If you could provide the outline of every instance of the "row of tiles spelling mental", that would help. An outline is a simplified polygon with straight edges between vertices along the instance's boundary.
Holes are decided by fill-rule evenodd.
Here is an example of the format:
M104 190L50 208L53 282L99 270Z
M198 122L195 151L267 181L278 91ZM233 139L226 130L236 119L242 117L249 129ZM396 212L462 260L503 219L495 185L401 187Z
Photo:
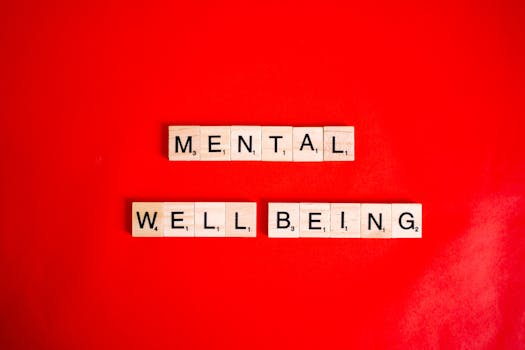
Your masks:
M422 204L338 203L268 203L268 235L272 238L326 237L341 238L422 238ZM142 237L159 237L163 236L180 237L255 237L257 225L256 214L257 210L255 202L134 202L132 210L132 235Z
M327 161L354 161L354 126L346 126L304 127L280 126L169 126L169 159L173 161L201 160L208 161L295 161L304 162Z

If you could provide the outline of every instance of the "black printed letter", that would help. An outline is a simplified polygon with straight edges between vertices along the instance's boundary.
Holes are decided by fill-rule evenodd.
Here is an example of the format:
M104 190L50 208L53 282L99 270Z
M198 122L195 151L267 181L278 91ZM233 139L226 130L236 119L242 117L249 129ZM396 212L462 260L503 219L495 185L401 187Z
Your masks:
M152 221L150 218L149 212L145 212L143 219L141 220L139 212L136 212L138 221L139 222L139 226L142 230L144 227L145 222L147 219L150 229L153 229L156 220L157 214L157 212L154 213Z
M322 214L317 212L315 213L309 213L309 229L312 230L312 229L316 230L320 230L322 228L320 227L313 227L312 224L314 222L321 222L321 220L319 219L312 219L313 215L320 215Z
M399 223L400 227L406 230L410 229L414 229L415 225L413 218L414 220L414 218L412 214L408 212L405 212L401 214L399 218ZM411 225L407 227L403 225L402 220L403 216L406 216L404 215L409 215L411 219L409 220L407 220L405 221Z
M269 138L273 138L274 140L274 153L277 153L278 149L278 139L283 138L283 136L269 136Z
M340 150L336 150L335 140L335 136L332 136L332 152L335 153L342 153L345 151Z
M220 145L220 142L212 142L212 138L220 138L220 135L212 135L208 136L208 150L210 153L215 152L221 152L221 150L219 149L212 149L212 145Z
M246 229L246 227L244 226L239 226L238 223L238 212L235 212L235 229Z
M376 220L373 216L373 215L369 213L368 228L368 230L371 230L371 221L374 221L375 224L379 230L382 230L382 213L379 214L379 224Z
M252 137L250 134L249 139L249 146L241 135L239 135L238 144L238 151L240 154L241 150L241 142L243 143L247 150L251 153L252 151Z
M311 141L309 134L305 134L305 136L301 145L300 150L301 151L302 151L304 146L308 146L310 147L312 151L316 151L315 150Z
M207 212L204 212L204 228L207 229L215 229L215 226L208 226L207 223Z
M181 218L175 218L175 215L182 215L185 213L181 211L176 211L178 212L171 212L171 228L174 229L182 229L185 227L183 226L177 226L176 227L175 222L179 222L184 220Z
M192 136L188 136L188 137L184 146L183 147L182 142L179 136L175 136L175 152L178 153L179 145L180 147L182 152L185 153L187 148L189 147L189 151L191 154L192 150Z
M282 229L288 228L290 225L289 217L289 213L287 212L277 212L277 228ZM282 221L286 221L286 225L284 226L280 225ZM285 216L285 218L280 217L283 213Z

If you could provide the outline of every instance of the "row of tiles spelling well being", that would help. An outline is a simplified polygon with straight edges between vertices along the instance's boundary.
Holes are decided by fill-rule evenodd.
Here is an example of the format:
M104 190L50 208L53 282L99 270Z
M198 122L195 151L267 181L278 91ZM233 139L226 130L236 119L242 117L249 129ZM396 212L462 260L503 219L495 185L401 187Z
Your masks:
M289 161L307 162L326 161L354 161L354 126L346 126L304 127L280 126L169 126L169 159L173 161L201 160L206 161Z
M379 204L375 203L268 203L268 236L278 238L321 237L346 238L422 238L422 205L414 203ZM255 237L257 225L257 207L255 202L133 202L132 207L132 236L140 237Z

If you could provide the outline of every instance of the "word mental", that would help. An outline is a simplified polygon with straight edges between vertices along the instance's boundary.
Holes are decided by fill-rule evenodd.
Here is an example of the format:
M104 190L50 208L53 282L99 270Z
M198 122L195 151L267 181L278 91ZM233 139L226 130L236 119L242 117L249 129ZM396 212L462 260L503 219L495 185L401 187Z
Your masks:
M422 238L422 204L336 203L268 203L268 237L274 238L328 237L337 238ZM257 219L257 207L255 202L134 202L132 206L132 236L140 237L256 237Z
M354 126L346 126L304 127L280 126L169 126L169 159L173 161L189 161L193 160L214 161L290 161L303 162L336 161L354 161Z

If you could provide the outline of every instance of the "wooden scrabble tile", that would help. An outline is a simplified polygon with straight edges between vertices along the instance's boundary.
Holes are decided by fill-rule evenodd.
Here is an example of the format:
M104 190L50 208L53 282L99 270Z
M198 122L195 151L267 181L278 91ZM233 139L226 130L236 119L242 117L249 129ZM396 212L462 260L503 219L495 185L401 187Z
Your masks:
M268 203L268 234L270 238L295 238L299 237L299 227L300 207L299 203Z
M392 238L392 225L391 218L392 204L383 204L361 203L361 238Z
M231 126L231 160L261 160L261 126Z
M323 127L293 127L293 161L302 161L306 162L323 161Z
M330 237L330 203L300 203L300 230L299 237Z
M323 128L324 132L324 161L354 161L354 126L326 126Z
M330 236L334 238L360 238L360 229L361 231L360 223L361 211L359 203L331 203L331 223Z
M169 149L168 156L169 154L169 160L177 161L188 160L200 160L200 126L169 126L169 135L168 139Z
M231 144L230 139L230 126L201 126L200 131L200 151L201 155L199 159L207 161L225 161L230 160L230 148Z
M195 237L225 237L225 202L195 202Z
M270 126L266 127L262 127L262 161L293 161L293 148L292 146L293 130L292 126Z
M256 221L257 213L256 202L226 202L226 228L225 237L256 237L257 222Z
M190 237L194 236L194 202L165 202L163 208L163 235L167 237Z
M392 204L392 238L422 238L422 204Z
M132 202L132 237L162 237L163 206L163 202Z

